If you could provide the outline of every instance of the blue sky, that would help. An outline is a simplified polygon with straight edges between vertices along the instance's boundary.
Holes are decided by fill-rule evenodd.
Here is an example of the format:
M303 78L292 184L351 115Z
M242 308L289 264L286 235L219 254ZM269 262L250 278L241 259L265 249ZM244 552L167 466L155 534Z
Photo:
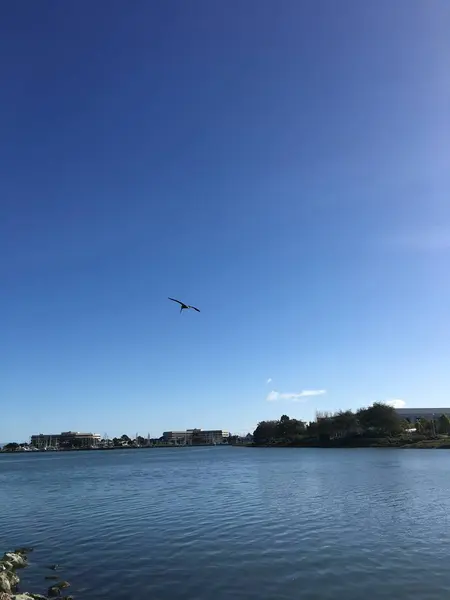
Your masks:
M0 440L21 439L39 431L86 430L113 435L125 432L158 435L167 428L220 427L239 432L251 429L260 419L289 415L310 420L316 411L358 407L378 400L401 399L409 406L450 405L450 278L450 112L450 2L404 0L375 2L310 0L146 1L94 3L83 0L10 2L2 3L0 25L2 67L0 171L1 331L0 360ZM166 297L173 296L200 307L202 313L180 312Z

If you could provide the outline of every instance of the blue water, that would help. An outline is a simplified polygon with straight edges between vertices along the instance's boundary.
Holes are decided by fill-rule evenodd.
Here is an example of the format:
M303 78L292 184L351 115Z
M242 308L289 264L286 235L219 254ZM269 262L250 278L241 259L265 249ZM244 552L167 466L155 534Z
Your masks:
M23 574L23 589L38 592L47 588L45 564L61 563L63 577L72 583L71 592L78 598L125 600L134 596L154 600L226 600L343 599L347 600L388 599L442 600L450 595L449 543L450 483L450 452L445 450L402 450L256 449L215 447L42 454L0 455L0 552L21 545L35 545L30 567Z

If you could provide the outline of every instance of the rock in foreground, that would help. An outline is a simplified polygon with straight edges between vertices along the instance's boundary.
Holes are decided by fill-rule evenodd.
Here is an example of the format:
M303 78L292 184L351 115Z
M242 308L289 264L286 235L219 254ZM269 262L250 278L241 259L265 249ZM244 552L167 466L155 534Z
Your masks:
M13 569L25 568L28 563L26 555L21 553L8 552L4 554L2 561L3 564L11 564Z
M25 568L28 564L27 553L32 551L32 548L24 547L18 549L13 552L6 552L0 560L0 600L47 600L47 596L27 592L19 593L17 589L20 579L15 570ZM61 596L61 591L71 586L67 581L60 581L48 589L48 596ZM57 565L52 565L51 569L57 569ZM68 596L61 600L68 600L72 598Z
M14 591L20 580L13 570L10 569L4 566L6 565L0 563L3 568L0 573L0 592L3 593L10 594Z

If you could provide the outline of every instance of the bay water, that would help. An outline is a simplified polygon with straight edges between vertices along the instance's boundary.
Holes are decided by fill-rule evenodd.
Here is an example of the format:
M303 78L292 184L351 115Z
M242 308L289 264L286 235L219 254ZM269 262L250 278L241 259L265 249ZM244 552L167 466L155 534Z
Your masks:
M273 600L390 599L441 600L450 596L450 450L344 449L265 449L230 447L119 450L109 451L7 454L0 455L0 552L24 545L34 546L29 568L22 572L22 589L42 593L49 584L43 577L53 573L45 567L53 562L61 565L61 576L71 582L70 592L77 598L120 600L134 598L192 600Z

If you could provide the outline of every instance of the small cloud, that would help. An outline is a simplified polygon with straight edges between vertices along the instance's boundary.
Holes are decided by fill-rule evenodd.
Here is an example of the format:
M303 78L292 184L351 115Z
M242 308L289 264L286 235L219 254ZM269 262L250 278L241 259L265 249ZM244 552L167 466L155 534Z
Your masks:
M301 396L316 396L326 394L326 390L305 390L301 392Z
M266 382L266 384L268 384L272 382L272 378L268 378Z
M405 407L406 403L404 400L400 399L389 399L391 400L387 400L386 403L387 404L395 408L401 408Z
M304 390L300 392L296 393L281 393L274 390L267 395L266 401L272 402L281 401L291 401L293 402L300 401L304 398L313 396L317 396L321 395L326 394L326 390Z

